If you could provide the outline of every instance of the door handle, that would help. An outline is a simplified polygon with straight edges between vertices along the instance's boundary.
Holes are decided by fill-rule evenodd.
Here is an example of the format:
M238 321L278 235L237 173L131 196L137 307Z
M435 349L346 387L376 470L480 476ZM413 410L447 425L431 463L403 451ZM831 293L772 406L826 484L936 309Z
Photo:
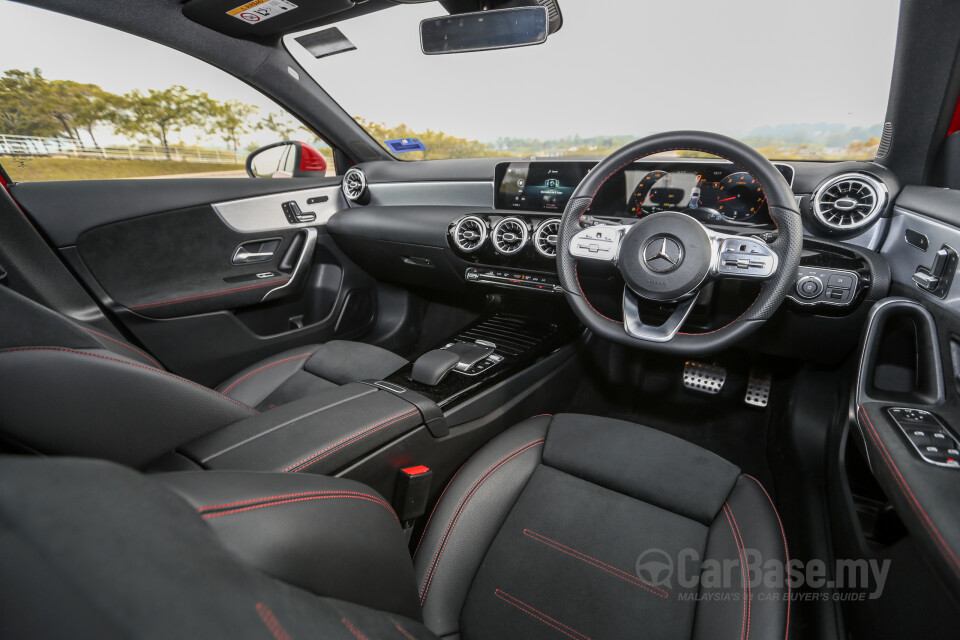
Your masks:
M302 237L302 247L300 248L289 279L283 284L266 292L260 302L265 302L269 298L278 296L272 295L287 289L293 289L292 285L298 284L309 271L309 264L311 263L318 236L317 229L312 227L307 227L302 229L291 245L295 253ZM292 256L285 256L280 268L283 272L284 266Z
M271 239L250 241L243 243L237 247L231 259L231 264L236 265L241 265L265 262L269 261L273 259L281 243L281 238L273 238Z

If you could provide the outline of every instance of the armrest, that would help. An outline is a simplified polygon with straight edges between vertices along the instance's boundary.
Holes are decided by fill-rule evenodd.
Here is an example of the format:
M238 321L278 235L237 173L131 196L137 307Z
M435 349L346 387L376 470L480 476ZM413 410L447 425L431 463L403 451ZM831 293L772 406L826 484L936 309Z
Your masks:
M330 474L423 423L422 415L416 406L398 396L368 384L353 383L295 401L228 426L178 448L180 452L208 469L283 472L307 472L319 474Z
M418 620L422 619L411 560L400 524L391 506L376 492L365 485L349 480L312 475L201 471L164 474L153 476L184 498L214 530L226 547L245 561L272 576L321 596L333 597Z

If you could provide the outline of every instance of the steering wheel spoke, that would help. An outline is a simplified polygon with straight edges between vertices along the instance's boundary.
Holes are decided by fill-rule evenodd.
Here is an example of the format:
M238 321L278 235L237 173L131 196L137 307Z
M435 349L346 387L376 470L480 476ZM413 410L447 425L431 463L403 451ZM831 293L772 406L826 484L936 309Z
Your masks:
M624 235L630 229L630 225L596 225L583 229L574 235L569 244L570 255L579 260L590 260L609 263L616 265L619 259L620 249Z
M713 280L725 278L757 280L765 280L771 278L777 271L779 261L776 253L763 241L757 238L720 233L707 229L707 233L711 244L711 265L706 280Z
M651 325L644 322L640 317L638 300L636 296L628 287L624 287L623 304L624 328L627 334L634 338L651 342L668 342L677 334L698 300L699 292L680 302L666 321L660 325Z

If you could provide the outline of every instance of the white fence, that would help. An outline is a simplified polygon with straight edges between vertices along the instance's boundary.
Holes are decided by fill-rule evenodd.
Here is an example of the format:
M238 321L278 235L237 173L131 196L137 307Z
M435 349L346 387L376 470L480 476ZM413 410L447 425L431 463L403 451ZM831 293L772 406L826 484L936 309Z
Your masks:
M0 156L31 156L141 160L145 161L168 160L198 163L217 163L240 164L243 158L232 152L213 149L182 149L171 147L169 158L161 147L150 145L108 146L81 145L77 141L66 138L52 137L36 137L0 134Z

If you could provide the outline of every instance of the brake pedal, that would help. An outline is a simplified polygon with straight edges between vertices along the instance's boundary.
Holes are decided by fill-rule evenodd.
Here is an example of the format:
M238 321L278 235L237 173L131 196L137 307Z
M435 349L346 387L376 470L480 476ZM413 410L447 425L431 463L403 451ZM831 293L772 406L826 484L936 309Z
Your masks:
M769 372L751 369L748 381L744 402L749 405L761 408L765 408L768 404L770 395L772 378Z
M684 366L683 375L683 383L687 389L712 395L718 394L722 389L727 377L726 369L722 367L693 361L687 361Z

